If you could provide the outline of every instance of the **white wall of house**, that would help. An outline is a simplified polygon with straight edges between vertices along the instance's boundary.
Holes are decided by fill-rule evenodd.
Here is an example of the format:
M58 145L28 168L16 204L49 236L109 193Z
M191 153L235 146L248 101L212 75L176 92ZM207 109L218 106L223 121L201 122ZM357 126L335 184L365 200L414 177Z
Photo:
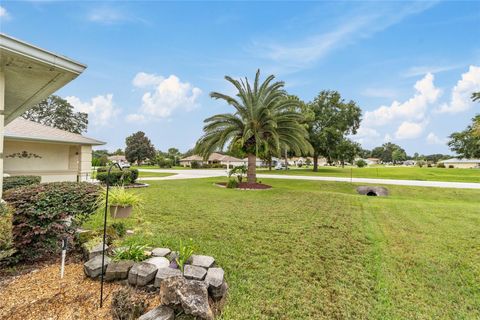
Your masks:
M42 182L69 181L77 181L77 176L81 175L81 180L86 180L90 177L91 169L91 146L85 146L64 144L6 140L4 146L4 172L11 175L37 175L42 177ZM25 151L31 156L25 158L16 156L12 157L15 154L21 153Z

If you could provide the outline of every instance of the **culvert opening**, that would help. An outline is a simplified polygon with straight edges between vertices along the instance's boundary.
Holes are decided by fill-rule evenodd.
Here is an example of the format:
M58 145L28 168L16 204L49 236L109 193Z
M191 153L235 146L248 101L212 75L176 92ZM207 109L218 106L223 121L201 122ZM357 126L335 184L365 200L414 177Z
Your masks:
M377 194L375 192L371 191L370 191L365 195L370 196L377 196Z
M384 196L388 196L388 191L389 190L384 187L380 186L360 186L356 188L357 192L361 195L368 196L376 196L380 197Z

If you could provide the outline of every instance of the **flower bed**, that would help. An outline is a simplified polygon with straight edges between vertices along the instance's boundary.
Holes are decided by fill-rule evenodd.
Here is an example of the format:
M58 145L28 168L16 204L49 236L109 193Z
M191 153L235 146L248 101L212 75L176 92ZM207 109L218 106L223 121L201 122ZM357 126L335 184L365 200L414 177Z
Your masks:
M265 190L273 188L269 185L264 184L260 183L254 183L240 182L236 188L234 189L251 190ZM227 183L223 182L219 183L217 183L217 185L223 187L227 187Z

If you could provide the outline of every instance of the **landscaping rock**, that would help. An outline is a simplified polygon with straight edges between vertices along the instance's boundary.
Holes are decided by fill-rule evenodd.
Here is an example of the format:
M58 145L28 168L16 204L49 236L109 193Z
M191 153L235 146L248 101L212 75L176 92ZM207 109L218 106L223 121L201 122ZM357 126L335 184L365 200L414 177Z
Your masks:
M137 286L145 286L150 283L154 279L158 269L156 266L150 263L141 262L139 263L135 263L129 272L128 277L128 281L130 285Z
M92 248L93 249L88 250L88 260L90 260L96 257L96 256L100 256L102 255L103 245L104 244L100 243L96 245ZM105 251L107 251L108 247L107 243L106 245L105 243Z
M155 257L166 257L169 253L170 255L171 250L167 248L156 248L152 250L152 256Z
M358 187L357 188L357 192L362 195L373 196L388 196L388 189L384 187L378 186L360 186Z
M183 277L172 277L167 279L166 279L161 283L160 292L160 297L162 304L177 308L180 305L183 310L186 314L202 318L208 320L213 320L214 316L209 304L207 286L203 281L188 280Z
M157 306L159 307L153 309L139 317L138 320L174 320L175 316L174 314L174 310L166 306Z
M209 292L211 298L216 301L223 299L225 297L228 290L228 286L226 282L223 282L221 286L217 288L211 287L208 288L208 292Z
M91 278L96 278L102 274L104 272L111 260L109 257L105 256L104 265L103 271L102 268L102 256L100 255L95 257L84 263L84 271L87 276Z
M175 261L175 259L179 257L179 256L178 252L174 251L171 251L173 252L169 252L171 253L167 255L167 258L171 261Z
M153 257L144 261L145 263L149 263L154 265L157 269L161 268L165 268L169 266L170 265L170 261L167 258L163 257Z
M182 272L178 269L173 269L169 267L165 267L167 268L159 268L156 275L155 280L155 284L154 282L155 287L160 287L161 283L166 279L172 277L178 276L182 276Z
M108 264L105 274L105 280L107 281L111 281L127 279L129 271L132 267L134 265L134 261L128 260L122 260L124 261L112 262Z
M198 280L203 280L205 277L207 273L207 270L201 267L192 265L185 265L184 268L184 275L187 279Z
M204 268L208 268L212 267L215 261L215 259L214 258L210 256L198 255L192 255L191 258L191 264L195 266L203 267Z

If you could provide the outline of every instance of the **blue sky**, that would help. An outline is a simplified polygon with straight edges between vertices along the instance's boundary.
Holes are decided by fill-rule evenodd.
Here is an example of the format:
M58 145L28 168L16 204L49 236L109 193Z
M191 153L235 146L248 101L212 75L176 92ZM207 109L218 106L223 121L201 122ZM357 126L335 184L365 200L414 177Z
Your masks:
M215 113L232 111L231 108L209 98L209 91L235 93L224 79L224 75L252 78L258 67L264 75L271 72L286 83L286 90L309 102L323 89L338 90L345 99L354 100L362 107L364 120L358 135L353 137L368 149L390 140L401 145L410 153L448 153L445 138L452 132L463 129L480 109L480 104L470 103L469 96L472 91L480 91L480 1L464 2L391 2L361 1L327 2L132 2L80 2L2 1L0 10L1 32L88 64L86 71L74 81L58 92L79 110L89 112L90 123L87 135L106 141L110 150L124 146L125 137L138 130L145 131L157 148L163 150L173 146L185 151L193 145L202 132L203 119Z

